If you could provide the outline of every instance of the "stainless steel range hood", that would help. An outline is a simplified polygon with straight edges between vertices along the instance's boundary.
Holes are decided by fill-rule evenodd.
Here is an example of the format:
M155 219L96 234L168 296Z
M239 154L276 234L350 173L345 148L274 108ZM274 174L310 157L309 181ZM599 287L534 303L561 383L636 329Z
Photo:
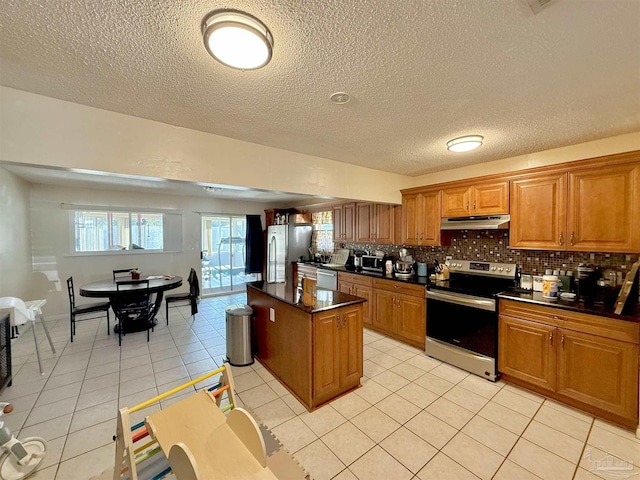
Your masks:
M442 218L441 230L467 230L504 229L509 229L510 215L506 215L471 216L467 217L454 217Z

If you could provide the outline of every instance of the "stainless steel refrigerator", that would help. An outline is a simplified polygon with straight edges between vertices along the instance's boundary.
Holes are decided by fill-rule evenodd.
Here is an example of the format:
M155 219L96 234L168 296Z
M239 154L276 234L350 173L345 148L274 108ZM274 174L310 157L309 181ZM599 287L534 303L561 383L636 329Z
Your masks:
M292 262L299 260L300 257L309 258L309 248L311 244L312 230L312 224L288 224L286 225L274 225L268 227L267 242L267 274L266 278L268 283L286 283L291 284L294 280L292 277Z

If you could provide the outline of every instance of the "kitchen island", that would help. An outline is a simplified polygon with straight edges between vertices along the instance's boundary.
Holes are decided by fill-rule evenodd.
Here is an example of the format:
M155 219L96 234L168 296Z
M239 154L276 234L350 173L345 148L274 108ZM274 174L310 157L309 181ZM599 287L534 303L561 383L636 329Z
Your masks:
M359 386L363 371L363 335L362 310L365 299L333 290L317 289L315 303L311 305L303 305L301 294L295 286L288 284L272 284L264 282L247 283L247 301L254 311L253 343L256 358L310 411Z

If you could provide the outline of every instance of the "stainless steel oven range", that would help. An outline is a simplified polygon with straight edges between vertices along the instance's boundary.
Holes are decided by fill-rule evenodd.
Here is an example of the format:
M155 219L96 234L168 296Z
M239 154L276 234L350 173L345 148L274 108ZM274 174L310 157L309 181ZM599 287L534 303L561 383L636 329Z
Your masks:
M429 284L427 291L427 319L426 354L492 381L498 380L497 363L497 350L498 318L496 294L513 286L516 278L516 264L509 264L460 260L449 261L450 279Z

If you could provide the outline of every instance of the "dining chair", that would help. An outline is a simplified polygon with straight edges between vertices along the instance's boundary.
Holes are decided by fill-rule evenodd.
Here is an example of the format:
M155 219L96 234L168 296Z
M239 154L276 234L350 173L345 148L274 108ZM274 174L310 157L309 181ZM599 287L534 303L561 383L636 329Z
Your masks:
M165 296L166 318L166 322L168 326L169 320L168 312L170 304L177 302L189 302L191 307L191 315L194 316L198 311L197 305L199 300L200 292L199 282L197 274L194 268L191 268L188 278L189 286L189 293L183 293L171 294Z
M37 300L25 302L22 299L14 297L4 297L0 299L0 310L6 310L10 312L10 321L12 326L17 326L26 324L27 322L31 322L31 327L33 334L37 358L41 375L45 375L42 367L37 338L36 333L36 319L39 318L48 340L54 355L56 354L56 351L45 323L41 308L47 303L46 299Z
M70 329L71 343L76 331L76 322L79 321L88 320L98 318L102 315L94 316L78 319L76 319L76 316L100 312L106 312L107 322L107 332L110 336L110 318L109 314L110 302L100 302L76 305L75 300L73 278L72 276L67 279L67 283L70 306Z
M126 334L124 322L146 322L147 342L150 338L149 329L153 331L154 325L152 316L153 306L152 298L153 294L149 289L149 279L138 279L136 280L120 280L116 281L116 288L118 292L118 301L113 304L119 324L119 345L121 345L122 337ZM142 286L130 292L126 292L127 288L133 286Z
M119 269L113 270L113 281L115 282L119 279L124 279L131 278L131 271L134 270L139 270L136 268L129 268L125 269Z

